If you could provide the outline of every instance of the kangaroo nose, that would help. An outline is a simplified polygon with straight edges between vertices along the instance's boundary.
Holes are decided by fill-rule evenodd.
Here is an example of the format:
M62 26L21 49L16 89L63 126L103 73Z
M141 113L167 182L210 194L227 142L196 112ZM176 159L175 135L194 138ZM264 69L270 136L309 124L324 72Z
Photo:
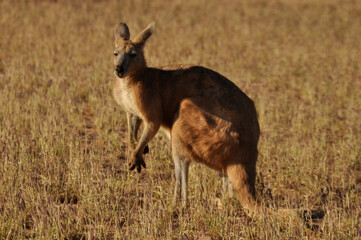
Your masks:
M116 66L115 71L119 74L123 74L124 72L124 67L122 66Z

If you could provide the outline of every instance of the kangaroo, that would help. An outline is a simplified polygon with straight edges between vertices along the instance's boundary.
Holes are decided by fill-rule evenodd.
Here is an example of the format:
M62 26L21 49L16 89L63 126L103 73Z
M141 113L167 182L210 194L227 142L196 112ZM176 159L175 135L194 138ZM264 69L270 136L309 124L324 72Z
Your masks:
M119 23L114 30L115 43L114 58L114 67L116 79L113 95L116 101L126 112L128 125L129 141L133 149L130 159L130 170L136 169L139 173L142 167L146 167L142 153L147 152L147 144L153 138L160 128L165 130L171 141L172 156L175 166L175 173L176 183L174 193L174 200L180 197L184 205L187 199L188 169L191 162L198 162L220 172L228 177L235 193L248 215L254 217L260 208L255 199L255 188L256 164L258 152L257 147L260 134L260 130L255 107L253 101L233 83L225 77L214 71L201 66L185 65L168 66L153 68L147 66L143 51L146 42L155 30L155 23L150 24L131 41L129 30L125 23ZM141 123L145 124L139 141L137 143L137 133Z

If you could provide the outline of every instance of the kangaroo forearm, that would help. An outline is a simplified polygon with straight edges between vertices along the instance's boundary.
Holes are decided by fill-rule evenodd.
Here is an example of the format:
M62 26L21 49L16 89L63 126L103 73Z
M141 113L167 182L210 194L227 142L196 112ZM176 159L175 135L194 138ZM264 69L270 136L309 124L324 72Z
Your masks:
M132 130L131 133L131 137L135 143L136 140L137 142L138 131L141 123L141 119L138 117L133 115L131 119L131 126Z
M160 126L161 125L151 124L145 124L144 129L142 133L141 137L136 148L134 152L135 155L139 156L144 153L144 149L152 138L153 138L158 131Z
M128 138L131 145L135 145L135 144L137 140L138 131L141 123L141 119L138 117L129 113L127 113L128 132Z

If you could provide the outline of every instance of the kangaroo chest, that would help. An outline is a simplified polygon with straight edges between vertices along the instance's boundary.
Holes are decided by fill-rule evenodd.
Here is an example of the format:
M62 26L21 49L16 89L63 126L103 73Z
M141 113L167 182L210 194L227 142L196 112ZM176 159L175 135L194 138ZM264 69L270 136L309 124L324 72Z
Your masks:
M125 111L139 117L142 117L136 101L133 89L125 82L121 79L117 79L113 92L114 97L116 101L123 109Z

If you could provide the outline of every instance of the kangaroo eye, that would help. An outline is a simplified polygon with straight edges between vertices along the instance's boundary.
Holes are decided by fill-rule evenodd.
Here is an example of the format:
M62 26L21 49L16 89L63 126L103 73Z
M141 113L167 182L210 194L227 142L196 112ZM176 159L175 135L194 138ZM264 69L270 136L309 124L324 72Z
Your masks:
M115 57L119 55L117 54L119 53L115 52L113 53Z

